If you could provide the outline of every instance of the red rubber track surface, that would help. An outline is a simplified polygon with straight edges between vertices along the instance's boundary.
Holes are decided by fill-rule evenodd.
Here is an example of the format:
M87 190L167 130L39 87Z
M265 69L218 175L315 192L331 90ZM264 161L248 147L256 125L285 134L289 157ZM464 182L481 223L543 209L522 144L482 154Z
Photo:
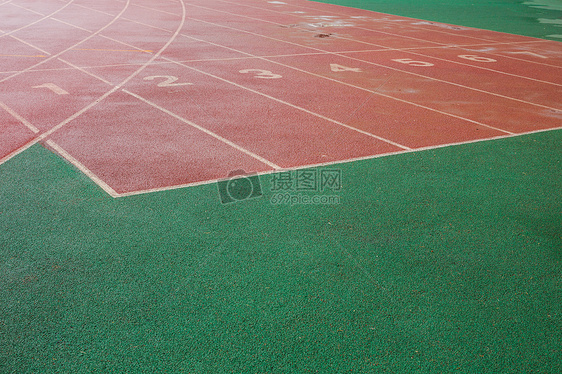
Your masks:
M275 170L339 162L547 130L562 127L562 43L419 20L301 0L272 1L258 0L120 0L45 0L13 0L0 3L0 164L40 142L75 165L114 197L205 183L224 178L233 170L263 173Z

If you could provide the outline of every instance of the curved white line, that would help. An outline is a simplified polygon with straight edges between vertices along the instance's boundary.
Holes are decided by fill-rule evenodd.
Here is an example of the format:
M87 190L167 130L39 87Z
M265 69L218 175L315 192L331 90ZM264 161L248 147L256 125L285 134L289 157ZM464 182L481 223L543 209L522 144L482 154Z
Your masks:
M62 54L72 49L81 44L100 33L119 19L122 15L128 8L131 0L127 0L126 4L119 14L115 15L115 17L106 25L78 43L70 47L65 50L53 55L42 61L26 69L13 74L5 78L0 80L0 84L10 79L33 69L36 67L41 65L58 57ZM29 148L33 145L37 143L45 137L38 136L28 142L22 146L1 159L0 160L0 165L1 165L22 152Z
M1 80L0 79L0 84L14 77L18 76L54 59L71 50L82 44L92 38L106 29L118 20L122 15L128 8L131 0L127 0L127 1L124 7L111 21L101 28L79 42L64 50L56 54L52 55L38 63L23 70L13 74Z
M175 32L160 50L157 52L144 64L120 83L100 97L95 101L89 105L65 120L41 135L37 139L39 141L51 135L67 124L95 106L113 93L120 89L132 79L139 74L164 52L180 33L180 32L183 27L186 20L186 7L182 0L179 1L182 6L182 18L178 27Z
M27 25L11 31L0 35L0 38L6 36L10 35L23 29L27 28L45 20L48 19L54 15L58 13L73 3L76 0L71 0L62 7L48 15L45 16L40 19L33 22ZM33 12L34 11L25 8L18 5L15 5L23 9L25 9L31 12Z

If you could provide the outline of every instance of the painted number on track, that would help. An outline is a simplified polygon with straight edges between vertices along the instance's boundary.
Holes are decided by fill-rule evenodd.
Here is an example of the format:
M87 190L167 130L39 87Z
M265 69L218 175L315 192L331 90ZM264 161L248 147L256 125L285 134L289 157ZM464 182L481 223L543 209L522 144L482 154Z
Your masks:
M361 69L359 68L353 68L344 66L337 64L330 64L331 71L336 72L350 71L355 72L361 72Z
M69 93L63 89L56 85L52 83L46 83L38 86L34 86L31 88L46 88L50 90L58 95L68 95Z
M409 65L419 67L430 67L435 65L432 63L421 61L417 61L407 58L403 58L405 59L395 59L391 60L393 61Z
M158 76L148 76L144 78L144 80L151 81L157 79L164 79L156 85L159 87L176 87L180 86L193 85L193 83L175 83L178 79L177 77L173 76L168 76L160 75Z
M474 55L458 55L458 57L468 60L478 62L483 62L488 63L493 62L497 62L497 60L490 58Z
M515 54L524 54L540 58L545 59L549 58L547 57L533 52L523 51L515 51L513 52L508 52L506 53Z
M282 78L282 76L278 74L273 73L270 71L258 69L244 69L246 70L241 70L238 72L244 74L251 73L255 73L254 76L255 78L266 79L275 79Z

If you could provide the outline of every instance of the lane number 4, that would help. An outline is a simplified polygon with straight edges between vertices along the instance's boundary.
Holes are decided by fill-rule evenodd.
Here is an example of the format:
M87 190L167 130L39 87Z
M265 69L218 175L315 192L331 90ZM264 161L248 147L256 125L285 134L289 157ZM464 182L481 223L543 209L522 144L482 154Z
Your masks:
M361 69L359 68L353 68L344 66L337 64L330 64L330 67L331 71L336 72L350 71L355 72L361 72Z

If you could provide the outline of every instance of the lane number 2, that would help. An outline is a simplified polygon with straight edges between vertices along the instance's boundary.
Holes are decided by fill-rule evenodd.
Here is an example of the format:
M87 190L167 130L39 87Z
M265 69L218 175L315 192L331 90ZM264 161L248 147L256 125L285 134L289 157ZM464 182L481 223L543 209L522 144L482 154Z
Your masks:
M178 79L177 77L173 76L157 75L159 76L148 76L144 78L144 80L151 81L157 79L164 79L156 85L159 87L176 87L180 86L193 85L193 83L175 83Z
M246 70L241 70L238 72L244 74L251 73L255 73L254 77L256 78L265 79L275 79L282 78L282 76L278 74L275 74L270 71L258 69L244 69Z

